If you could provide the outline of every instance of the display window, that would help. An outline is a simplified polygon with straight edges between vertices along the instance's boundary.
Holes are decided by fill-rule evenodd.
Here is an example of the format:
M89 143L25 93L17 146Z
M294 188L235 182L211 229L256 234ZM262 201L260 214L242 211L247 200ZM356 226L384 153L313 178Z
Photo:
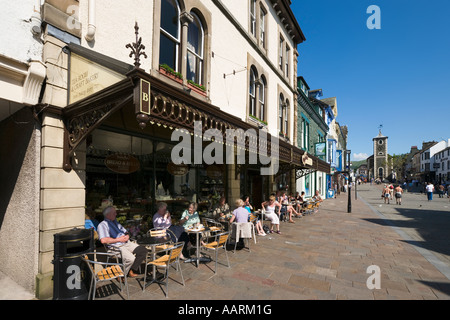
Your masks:
M162 201L167 203L174 225L180 219L182 212L188 208L190 202L199 203L198 212L205 215L224 194L225 168L220 165L203 166L199 165L176 165L171 160L171 153L174 143L170 141L164 141L100 129L96 129L87 140L86 159L86 206L95 212L97 220L103 219L102 214L103 209L110 205L114 206L118 213L118 221L126 227L133 236L145 234L152 225L152 218L156 210L157 203Z

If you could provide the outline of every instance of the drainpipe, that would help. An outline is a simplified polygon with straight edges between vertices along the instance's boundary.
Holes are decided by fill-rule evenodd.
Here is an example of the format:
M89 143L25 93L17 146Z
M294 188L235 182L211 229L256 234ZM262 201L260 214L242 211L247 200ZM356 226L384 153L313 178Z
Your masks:
M37 2L35 6L34 7L33 13L31 17L31 31L34 35L39 36L40 36L42 31L41 28L42 21L41 19L40 4L40 0L37 0ZM36 8L37 6L37 10Z
M96 27L95 26L95 0L89 0L88 5L88 28L86 36L85 34L85 39L89 42L93 40L94 40L95 36Z

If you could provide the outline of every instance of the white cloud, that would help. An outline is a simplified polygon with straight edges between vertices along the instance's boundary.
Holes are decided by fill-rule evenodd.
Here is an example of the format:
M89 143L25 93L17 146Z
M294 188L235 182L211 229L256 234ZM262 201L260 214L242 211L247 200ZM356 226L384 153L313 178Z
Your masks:
M353 155L353 159L356 161L363 160L367 159L369 157L368 154L364 153L354 153Z

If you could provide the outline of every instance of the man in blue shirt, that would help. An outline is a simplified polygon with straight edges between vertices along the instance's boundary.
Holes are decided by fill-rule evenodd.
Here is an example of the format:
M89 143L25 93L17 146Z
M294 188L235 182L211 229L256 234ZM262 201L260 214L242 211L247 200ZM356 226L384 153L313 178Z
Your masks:
M137 271L142 262L145 260L147 252L146 248L129 241L129 235L127 230L116 220L117 212L113 206L109 206L103 210L104 220L99 224L97 230L100 242L108 247L113 247L118 249L122 252L122 257L125 268L124 272L128 274L129 277L138 277Z

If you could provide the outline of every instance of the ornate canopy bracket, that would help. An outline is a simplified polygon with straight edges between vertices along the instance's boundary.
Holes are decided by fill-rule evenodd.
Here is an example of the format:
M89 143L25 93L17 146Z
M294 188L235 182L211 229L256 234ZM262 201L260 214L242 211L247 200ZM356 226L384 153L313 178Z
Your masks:
M67 116L65 120L63 158L63 169L66 171L72 171L72 158L75 150L86 137L106 119L113 113L121 108L125 105L133 100L133 94L131 93L124 98L123 98L107 102L98 106L99 107L90 108L84 112L77 114Z
M300 178L309 174L311 174L317 171L316 169L297 169L296 172L296 179L300 179Z

